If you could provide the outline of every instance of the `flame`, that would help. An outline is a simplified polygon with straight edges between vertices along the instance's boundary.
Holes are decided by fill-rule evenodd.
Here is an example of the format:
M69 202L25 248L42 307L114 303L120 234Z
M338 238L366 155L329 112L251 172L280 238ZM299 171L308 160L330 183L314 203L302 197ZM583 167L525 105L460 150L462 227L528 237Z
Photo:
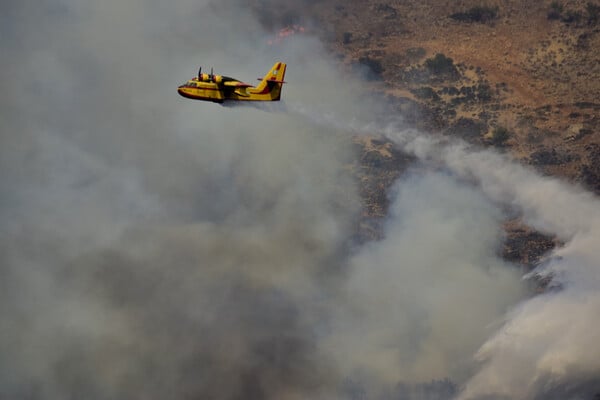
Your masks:
M270 45L278 44L288 37L292 36L298 33L305 33L306 29L303 26L294 24L295 25L290 25L283 28L278 31L273 39L269 39L267 43Z

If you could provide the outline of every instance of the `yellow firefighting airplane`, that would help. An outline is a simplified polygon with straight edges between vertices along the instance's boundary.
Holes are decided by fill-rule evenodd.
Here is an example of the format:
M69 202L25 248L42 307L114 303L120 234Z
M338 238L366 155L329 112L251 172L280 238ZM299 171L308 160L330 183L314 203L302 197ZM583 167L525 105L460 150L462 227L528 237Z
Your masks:
M218 75L214 75L211 70L210 74L202 73L200 68L198 76L188 81L183 85L178 87L178 92L181 96L192 99L222 103L226 101L279 101L280 97L286 69L286 64L281 62L276 62L269 72L262 78L260 84L256 87L229 77Z

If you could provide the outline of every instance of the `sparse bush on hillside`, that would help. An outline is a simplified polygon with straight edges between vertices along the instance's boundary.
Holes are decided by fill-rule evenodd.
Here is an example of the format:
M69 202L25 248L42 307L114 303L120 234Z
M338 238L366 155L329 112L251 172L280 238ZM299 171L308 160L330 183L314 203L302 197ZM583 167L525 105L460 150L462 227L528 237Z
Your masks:
M550 10L547 15L547 18L553 20L557 20L561 18L561 15L564 9L564 8L563 4L558 1L553 1L550 6Z
M562 13L564 9L564 5L561 2L557 1L553 1L550 6L553 11L555 11L560 14L561 13Z
M426 55L426 51L424 48L420 47L414 47L416 48L411 48L407 49L405 53L407 58L410 60L418 60L425 56Z
M484 101L482 102L490 101L492 98L492 88L486 83L480 83L477 87L477 97L479 101Z
M344 32L343 35L343 40L342 38L343 44L349 44L351 42L352 38L352 33L350 32Z
M384 69L380 61L367 56L363 57L359 57L358 63L366 67L367 67L369 73L367 78L371 80L377 80L382 79L381 75Z
M569 153L558 151L553 148L551 149L544 149L533 152L530 156L531 163L535 165L560 165L568 163L574 161L579 160L579 157L575 155Z
M380 13L386 14L385 17L387 19L393 19L397 17L397 10L389 5L387 4L380 3L375 6L375 10Z
M560 14L553 10L550 10L547 14L547 19L552 20L559 20L560 18Z
M476 6L466 11L455 13L450 15L450 18L454 19L461 22L475 22L484 23L492 21L498 17L498 7L482 6Z
M462 117L460 117L445 130L446 135L456 136L460 137L468 141L479 141L481 138L483 133L487 131L488 127L484 121Z
M510 132L509 131L506 127L500 126L498 126L492 131L491 142L494 145L502 145L508 140L510 136Z
M434 89L428 86L424 86L422 87L414 89L411 89L411 92L417 97L423 99L427 99L435 101L439 101L440 99L439 95L436 93Z
M589 2L588 1L586 8L586 9L588 16L588 22L590 25L594 25L598 23L600 20L600 4L596 4Z
M579 24L586 21L590 25L596 25L600 20L600 5L592 2L587 3L585 11L585 16L582 11L576 10L565 10L563 4L558 1L553 1L550 6L550 10L548 11L547 18L551 20L559 20L567 24Z
M448 57L441 53L437 53L434 57L426 60L424 64L427 69L434 74L439 75L452 75L457 73L457 70L453 62L453 59Z
M583 14L579 11L571 10L569 10L562 16L561 21L568 24L571 23L578 23L582 20L583 16Z

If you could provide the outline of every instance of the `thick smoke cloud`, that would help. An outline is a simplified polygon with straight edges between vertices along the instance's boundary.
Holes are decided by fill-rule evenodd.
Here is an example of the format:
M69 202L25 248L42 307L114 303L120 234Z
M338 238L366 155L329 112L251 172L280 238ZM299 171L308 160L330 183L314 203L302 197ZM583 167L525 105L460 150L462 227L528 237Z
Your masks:
M243 9L199 2L178 2L167 6L138 2L62 2L3 4L2 54L10 62L2 70L3 104L2 113L1 182L2 258L0 398L291 398L320 396L330 390L334 368L317 350L315 332L325 314L320 298L337 268L358 209L352 182L344 168L350 147L337 130L318 128L304 118L250 109L224 109L216 105L190 102L176 96L176 86L196 73L198 63L246 80L265 73L278 57L295 64L288 74L295 78L286 90L302 93L300 83L312 74L326 82L335 72L325 64L298 61L321 49L310 37L294 45L294 54L268 49L265 35Z
M475 357L481 366L465 383L459 399L521 399L585 399L595 397L600 390L600 354L594 345L600 334L596 316L600 299L598 292L600 282L598 253L600 221L600 203L592 194L554 179L540 176L518 165L507 157L488 151L479 151L462 144L449 144L416 136L412 132L391 130L389 136L424 159L443 164L457 175L478 183L483 192L493 201L507 205L520 212L527 223L543 232L552 233L566 243L551 254L547 261L532 272L529 276L550 280L548 292L523 302L509 312L502 327L481 346Z
M524 294L516 268L504 264L496 255L500 238L499 225L501 213L473 188L440 173L414 173L403 179L398 186L384 240L369 245L350 261L351 274L346 285L345 314L337 320L344 335L334 339L341 351L342 365L356 366L374 373L388 385L401 380L412 382L426 382L447 377L460 381L471 371L464 354L473 354L477 347L495 328L494 324L499 320L510 304Z
M281 46L268 46L269 35L243 6L228 2L87 2L48 0L41 4L29 1L0 4L0 46L4 63L0 73L0 222L0 398L214 398L218 399L451 398L461 390L465 399L499 394L511 398L537 398L554 393L592 393L599 370L592 347L598 331L588 324L597 309L597 202L592 197L527 172L494 155L441 144L406 129L389 129L388 135L422 161L396 185L384 240L349 249L360 210L355 184L346 167L352 156L347 133L382 131L374 122L387 108L368 97L359 79L346 79L313 36L293 37ZM289 62L284 107L271 112L253 108L226 108L179 98L174 89L201 66L248 81L265 73L276 59ZM540 272L552 274L560 289L528 300L517 269L497 258L503 204L518 208L531 224L568 242ZM430 171L429 161L445 170Z
M600 300L598 293L600 274L598 253L600 226L600 203L593 195L554 180L540 177L497 155L474 153L466 156L460 146L447 149L448 165L463 171L467 170L483 182L483 189L495 198L519 208L529 223L541 230L554 233L567 243L556 251L549 260L534 273L551 278L554 289L521 305L509 314L507 324L479 350L477 357L486 364L467 384L464 399L487 393L499 394L512 398L591 398L600 391L600 354L594 344L600 335L596 316Z

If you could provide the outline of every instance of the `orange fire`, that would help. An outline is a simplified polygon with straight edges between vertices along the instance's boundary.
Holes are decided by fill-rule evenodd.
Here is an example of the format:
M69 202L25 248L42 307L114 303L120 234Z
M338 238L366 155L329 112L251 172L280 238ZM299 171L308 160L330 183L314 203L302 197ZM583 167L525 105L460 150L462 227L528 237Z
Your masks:
M278 44L282 42L286 38L290 36L294 35L298 33L304 33L306 29L302 26L298 25L290 25L279 30L273 39L269 39L267 43L270 45Z

